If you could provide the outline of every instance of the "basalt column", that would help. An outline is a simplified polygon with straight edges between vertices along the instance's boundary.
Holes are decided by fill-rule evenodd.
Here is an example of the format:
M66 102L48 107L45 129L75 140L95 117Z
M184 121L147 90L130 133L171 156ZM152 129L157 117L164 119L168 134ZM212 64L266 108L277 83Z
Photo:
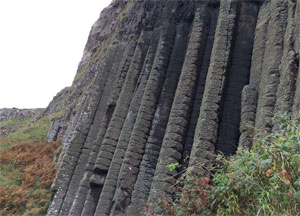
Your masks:
M90 188L89 180L92 174L93 167L96 159L97 154L99 150L101 142L109 122L112 116L118 98L123 84L136 46L136 41L130 43L123 54L122 58L123 57L119 67L115 73L120 75L116 80L115 84L107 87L100 102L98 109L102 114L102 118L100 121L100 125L98 128L98 133L96 138L93 142L93 146L91 152L89 153L89 157L84 169L85 173L81 181L75 196L69 215L79 215L83 208L88 192ZM96 196L99 190L93 189L93 195L89 194L88 199L93 203L90 199Z
M249 84L244 87L242 92L241 109L240 134L239 142L239 146L245 149L249 149L252 144L254 133L255 121L257 104L258 90L260 84L264 54L265 56L266 37L267 31L270 18L270 9L269 4L262 4L260 8L257 20L255 32L251 63L250 76Z
M279 75L280 79L276 97L276 103L274 112L275 114L282 113L292 113L293 109L294 98L296 90L296 82L298 74L299 64L299 51L295 50L295 41L297 36L295 34L296 29L294 25L299 25L299 20L297 20L295 16L297 16L296 11L296 4L298 3L292 1L288 1L287 10L287 25L284 37L283 47L283 52L281 60L281 64L279 68ZM276 121L273 130L276 131L279 126Z
M76 194L77 189L82 178L84 173L86 164L88 161L89 155L93 147L94 142L93 142L96 138L98 130L101 124L101 120L103 116L103 103L107 102L107 97L109 93L114 85L118 76L118 64L122 57L123 51L123 47L119 45L114 45L114 46L111 52L108 56L110 57L107 61L105 70L109 71L108 76L105 83L103 83L104 87L100 97L96 113L95 114L94 119L84 144L79 158L78 159L76 167L74 171L73 176L71 181L62 206L61 209L60 215L67 215L70 209ZM117 61L117 63L113 64L114 61Z
M257 16L259 8L259 4L255 3L243 2L239 6L235 33L231 50L232 53L225 77L225 83L220 104L218 134L216 145L216 151L219 151L226 155L234 154L238 146L240 121L241 105L241 96L243 87L249 82L249 78L253 43Z
M97 205L98 200L105 178L107 172L110 165L121 130L127 114L134 90L136 84L144 63L145 58L148 48L151 35L151 32L143 31L140 36L137 46L124 82L120 95L104 137L102 142L100 148L94 168L94 175L92 175L90 179L91 189L89 192L86 202L84 205L84 210L82 214L93 214ZM94 188L97 193L93 194Z
M66 112L57 122L64 122L69 128L63 127L57 139L63 139L62 152L59 158L59 169L52 187L54 196L47 215L60 216L99 216L118 215L139 216L146 205L160 213L157 207L159 198L176 199L178 194L174 186L179 178L184 177L186 169L191 170L195 173L207 175L205 167L211 163L219 152L228 156L236 153L237 148L249 149L258 135L275 132L281 128L272 117L278 113L291 113L294 117L300 112L300 69L299 65L300 39L300 0L201 0L167 1L145 0L135 1L113 0L93 26L73 84L61 99ZM180 164L171 172L169 164ZM50 104L48 110L54 110Z
M171 110L165 134L159 156L150 192L148 200L150 203L157 200L163 193L172 194L172 189L170 190L173 183L172 176L176 173L168 171L167 164L180 162L188 126L193 103L194 95L199 75L199 65L202 63L197 59L202 59L205 48L205 41L206 43L208 33L209 17L207 4L199 5L200 6L195 13L194 19L184 64Z
M276 95L278 87L280 80L280 69L279 69L283 52L284 38L286 28L287 20L287 14L288 10L287 7L288 1L284 0L279 0L275 1L270 1L270 20L268 25L266 47L263 63L262 70L261 80L258 94L257 111L255 123L255 128L257 131L257 133L267 133L271 132L273 126L272 119L275 109L276 99Z
M80 114L79 120L74 130L73 136L69 144L65 154L55 181L52 190L56 191L51 205L48 210L48 214L53 215L59 215L61 212L61 207L64 202L65 197L70 183L74 175L74 172L79 160L81 154L84 148L84 144L89 134L90 129L94 120L98 105L106 82L111 68L107 62L111 57L112 59L116 55L114 53L116 48L112 46L107 52L107 56L104 61L99 63L91 69L104 70L103 76L97 76L95 79L95 87L91 91L90 95L85 102L84 107Z
M215 38L207 77L205 87L200 113L195 133L193 146L189 163L189 167L199 163L204 164L210 160L215 151L215 146L217 139L217 135L219 123L219 115L222 97L224 90L225 81L226 75L230 65L230 59L233 42L237 12L237 1L232 1L222 0L220 3L219 17L216 29Z
M143 95L149 76L153 63L159 39L161 29L157 29L152 32L152 37L148 51L143 69L139 80L130 106L129 111L122 129L110 167L104 183L98 203L98 207L97 211L105 214L109 215L112 205L112 201L115 191L117 184L118 176L122 163L131 135L136 119Z
M136 121L133 129L119 174L117 188L114 198L114 203L112 212L113 216L121 213L125 211L130 201L131 195L138 172L144 149L151 126L159 97L166 74L173 45L176 29L174 25L167 23L164 28L153 65L138 113Z
M171 55L170 60L163 87L158 102L145 148L143 157L139 167L139 171L132 194L129 206L126 213L128 215L139 215L143 207L142 203L146 203L147 201L159 154L161 145L167 124L171 107L174 97L184 59L186 53L185 51L187 46L190 23L182 22L176 26L176 36Z
M298 57L298 74L296 84L296 91L294 97L293 112L293 116L296 116L300 111L300 65L299 67L300 61L300 27L299 23L297 24L296 24L299 19L300 21L300 2L298 1L297 0L295 15L294 19L295 23L294 40L294 49L297 53Z
M217 7L213 7L211 13L211 21L209 29L208 38L207 38L205 50L199 76L197 87L193 104L193 108L191 116L185 143L184 148L182 159L182 167L180 167L181 171L182 171L187 168L192 147L194 138L195 131L197 123L198 118L200 113L200 109L204 92L206 79L209 65L210 61L211 55L214 39L215 32L218 18L219 8Z

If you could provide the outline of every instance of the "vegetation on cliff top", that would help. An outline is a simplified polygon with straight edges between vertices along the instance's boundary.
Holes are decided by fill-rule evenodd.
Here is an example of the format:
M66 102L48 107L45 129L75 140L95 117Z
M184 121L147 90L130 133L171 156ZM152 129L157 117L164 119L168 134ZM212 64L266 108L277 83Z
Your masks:
M159 211L163 211L167 215L255 215L288 215L292 216L299 215L300 207L300 116L291 121L281 117L278 118L281 122L281 131L267 135L256 140L251 150L242 151L238 151L236 155L226 158L221 155L217 156L217 162L213 167L205 168L210 173L210 177L187 173L187 177L178 180L178 196L170 198L168 197L162 198ZM154 210L146 206L143 211L144 215L155 215ZM171 164L168 168L173 169L179 164Z
M30 126L27 126L31 119L24 120L24 124L18 126L18 130L10 135L0 138L0 161L1 165L0 174L0 205L1 203L0 215L42 215L46 213L47 208L50 197L50 188L56 173L55 166L53 159L56 149L60 146L59 142L52 143L48 143L46 139L50 124L53 119L59 117L63 113L59 112L52 116L43 117L39 120Z
M31 118L29 119L12 119L0 122L0 136L4 136L12 133L16 131L21 128L25 127L29 124L32 119ZM0 150L1 152L1 148Z

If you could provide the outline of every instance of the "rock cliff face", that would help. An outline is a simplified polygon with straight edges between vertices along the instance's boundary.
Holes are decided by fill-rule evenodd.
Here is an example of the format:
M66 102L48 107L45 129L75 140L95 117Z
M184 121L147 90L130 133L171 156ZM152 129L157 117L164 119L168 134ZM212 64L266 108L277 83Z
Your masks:
M85 50L72 86L59 96L67 113L59 120L66 124L59 170L52 188L54 196L47 215L83 215L139 215L141 210L146 203L153 203L161 194L172 195L173 176L177 174L178 170L170 171L166 166L172 163L180 163L187 167L199 163L209 163L214 153L221 151L226 155L234 154L238 146L245 148L251 147L253 135L270 132L278 127L272 120L273 114L279 112L297 114L300 110L300 82L299 69L300 31L300 0L265 0L157 1L148 0L140 1L123 1L117 0L104 10L92 29Z

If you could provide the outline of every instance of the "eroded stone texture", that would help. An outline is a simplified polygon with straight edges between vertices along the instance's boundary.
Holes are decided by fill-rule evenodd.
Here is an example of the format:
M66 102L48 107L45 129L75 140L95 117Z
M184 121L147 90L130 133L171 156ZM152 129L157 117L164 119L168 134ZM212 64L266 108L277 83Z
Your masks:
M149 194L152 181L154 175L155 169L159 154L161 145L167 124L169 115L179 78L185 55L186 45L187 47L189 23L183 22L178 25L176 31L176 35L168 69L164 83L153 119L148 138L146 143L143 157L139 168L139 172L134 187L129 205L126 214L129 215L138 215L144 207L140 203L146 203Z
M220 151L227 155L234 154L239 145L242 149L250 149L255 135L279 129L272 118L276 112L292 113L295 117L300 111L300 81L299 70L300 30L300 2L292 0L269 0L157 1L152 0L138 1L115 0L106 8L92 28L85 50L72 86L59 93L49 105L44 114L62 109L66 110L63 116L53 122L49 135L50 140L63 139L62 152L58 160L59 169L52 187L54 195L48 211L48 215L90 216L95 215L140 215L141 211L146 203L155 206L160 197L174 195L174 183L183 169L168 170L167 164L178 163L190 168L197 164L206 164L213 160L216 153Z
M258 96L257 111L255 123L255 127L260 131L268 133L271 132L273 126L272 119L275 109L276 99L276 95L280 79L279 80L280 72L280 65L283 51L285 30L286 30L288 10L287 6L289 1L283 0L279 0L277 1L270 1L270 19L268 24L268 28L266 38L266 48L262 68L261 80L259 88Z
M94 168L94 172L97 174L107 173L118 139L120 133L126 116L128 111L135 87L148 49L151 33L147 31L143 31L139 39L139 43L135 52L131 65L127 74L125 82L122 88L120 99L119 99L104 138L100 147L100 150Z
M211 12L211 19L209 29L209 31L206 43L205 50L199 76L198 81L197 88L193 104L193 108L191 116L185 143L183 152L182 161L183 167L181 167L182 170L186 168L188 164L189 160L190 153L192 148L197 121L200 113L200 109L204 92L206 79L209 65L210 61L211 55L214 39L215 32L218 18L218 12L219 12L218 8L213 8Z
M263 61L265 53L266 37L268 27L268 23L270 18L270 9L269 4L263 4L260 9L257 19L253 46L250 73L250 77L249 84L245 86L242 92L241 111L240 133L239 144L242 148L246 149L251 147L254 134L255 121L257 104L258 90L261 78L262 69Z
M212 154L215 150L215 146L218 136L217 137L219 122L219 115L222 98L223 99L225 80L227 71L230 66L230 58L232 54L231 50L233 43L234 33L236 22L238 5L236 1L229 1L223 0L220 4L219 16L216 30L214 43L212 51L212 56L211 58L206 81L206 85L203 97L198 121L194 138L190 161L190 166L201 163L205 164L207 162L212 159Z
M89 190L90 190L90 185L88 182L92 174L92 169L94 165L98 151L99 151L100 145L108 124L110 120L115 107L115 105L123 83L125 79L126 73L129 67L129 62L133 54L135 47L135 42L129 44L123 54L123 59L120 63L119 68L115 68L118 72L119 76L115 81L115 85L107 85L98 107L99 111L101 110L102 116L101 123L99 127L97 127L98 133L97 131L97 136L93 142L92 149L89 154L88 162L85 165L85 172L84 176L81 180L75 197L70 211L70 215L78 215L82 211L85 200ZM91 203L89 209L93 209Z
M239 136L239 127L241 112L241 96L243 88L249 82L249 78L251 62L252 49L257 16L259 6L255 3L247 3L243 2L238 5L238 11L236 23L236 27L234 39L231 50L231 58L227 69L223 93L220 105L220 115L218 130L218 138L216 144L216 150L228 155L235 153L238 144Z
M108 173L106 176L106 180L103 186L99 200L97 205L98 205L97 211L103 213L109 214L112 206L112 202L115 192L118 180L118 176L122 163L131 135L136 119L137 115L141 102L142 98L153 63L158 43L161 29L158 29L153 32L152 37L144 65L137 86L136 90L130 105L129 111L126 117L116 148L112 161L110 165Z
M171 172L167 167L168 164L180 162L190 117L192 109L193 101L199 75L198 70L201 63L205 48L205 42L207 39L208 29L204 27L208 25L210 18L206 7L201 7L196 10L192 28L191 29L191 35L189 41L185 61L182 70L169 118L165 134L159 156L150 192L149 197L149 202L155 201L160 194L165 192L171 195L172 193L172 185L174 182L172 178L176 171Z
M166 24L164 27L152 68L144 93L140 108L139 109L136 121L132 132L121 168L119 173L117 189L114 198L114 204L112 214L119 214L119 212L124 212L129 204L131 195L138 172L144 149L149 133L156 108L162 86L163 85L173 45L176 28L170 24Z

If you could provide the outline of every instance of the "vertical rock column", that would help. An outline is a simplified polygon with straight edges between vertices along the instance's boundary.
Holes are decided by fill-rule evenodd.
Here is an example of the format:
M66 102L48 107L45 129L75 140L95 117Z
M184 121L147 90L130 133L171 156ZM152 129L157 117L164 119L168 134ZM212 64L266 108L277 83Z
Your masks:
M118 140L125 119L127 114L137 81L143 65L148 48L151 36L151 32L147 31L143 31L140 36L139 43L136 50L129 70L123 87L121 93L111 120L102 143L100 149L94 168L94 173L98 175L106 174L110 165Z
M79 216L81 212L85 215L92 215L94 211L101 189L98 187L93 187L92 189L90 183L89 185L89 180L93 173L93 169L100 147L102 140L113 113L122 87L124 83L127 72L137 44L136 40L132 40L129 44L124 53L123 58L117 71L119 71L119 77L117 78L117 82L115 86L111 87L113 90L108 97L107 99L103 98L103 99L100 103L99 108L103 113L103 118L102 118L100 127L98 128L98 132L97 137L93 144L93 148L89 155L89 158L85 168L85 172L84 176L81 180L80 185L77 191L76 196L69 215ZM82 211L84 206L84 205L89 207ZM107 101L108 98L110 99ZM138 36L135 37L138 38Z
M253 43L256 23L259 6L256 2L241 2L239 5L238 14L236 24L236 29L232 47L232 52L230 62L230 67L226 73L225 82L220 108L218 136L216 144L216 151L219 151L226 155L234 154L238 146L241 106L241 97L244 86L248 84L250 71Z
M187 134L186 141L184 145L184 149L181 163L183 166L179 169L183 170L188 166L189 158L191 151L193 143L195 131L197 123L198 118L200 113L200 109L202 101L203 94L205 89L205 84L209 65L211 56L212 49L214 41L214 37L218 18L218 14L219 8L216 8L212 10L210 26L204 54L202 63L199 76L197 87L193 104L193 108L191 116Z
M140 35L137 46L128 71L119 97L111 119L107 129L103 140L100 146L100 149L93 169L94 173L90 179L90 184L93 185L87 198L82 214L93 214L98 201L99 196L111 161L114 153L115 149L123 124L125 120L135 87L140 73L143 66L145 57L147 52L150 39L152 33L144 30ZM93 192L97 192L94 194Z
M230 62L230 56L232 47L234 30L237 13L237 1L221 0L220 5L219 16L216 30L214 44L210 64L206 81L206 85L201 105L200 114L195 133L194 140L189 163L189 167L199 163L204 164L210 161L212 155L215 151L215 145L217 138L219 119L219 113L226 75Z
M273 125L272 118L274 114L276 101L276 95L279 83L280 70L279 67L280 67L283 50L285 30L286 29L288 8L288 1L284 0L279 0L275 1L270 1L270 19L268 27L267 36L266 47L262 69L261 82L260 82L258 98L257 109L257 113L255 123L255 127L258 131L259 134L265 132L267 133L271 132Z
M241 109L240 134L239 142L239 146L244 149L249 149L252 145L252 141L254 134L255 119L256 115L258 89L260 84L262 69L263 61L265 53L266 39L267 30L270 17L270 9L269 4L264 3L260 8L257 20L253 47L252 54L249 84L244 87L242 92Z
M84 107L81 112L77 124L74 129L73 135L67 148L58 172L54 183L52 189L56 191L54 197L50 206L48 210L48 215L59 215L66 194L71 181L80 156L82 151L83 146L85 142L94 119L100 98L104 89L104 85L103 85L106 81L110 70L104 70L106 65L106 58L96 67L92 67L91 70L98 70L103 71L102 76L97 76L95 80L95 86L90 92L90 96L85 100Z
M208 30L207 5L203 4L196 10L189 42L186 55L185 60L173 103L170 114L166 130L158 160L149 196L148 201L151 203L156 201L156 199L167 193L166 195L171 195L173 191L172 187L174 183L172 177L176 171L171 172L167 167L170 163L180 162L186 135L193 103L194 95L197 83L199 72L199 66L201 62L205 48L205 43L207 38Z
M298 73L299 63L299 57L295 48L295 40L296 40L294 32L296 30L295 25L299 25L299 20L296 19L296 2L288 1L288 10L287 25L284 37L284 42L283 53L281 61L280 70L280 81L277 92L275 109L274 113L291 113L293 109L294 97L296 89L296 82ZM276 121L273 130L278 129L279 125Z
M299 114L300 110L300 66L299 68L300 60L300 27L299 23L300 17L300 3L298 0L297 2L294 21L295 21L295 25L294 38L295 39L294 48L298 56L298 74L296 84L296 91L294 97L293 112L293 116L295 116Z
M123 47L119 45L113 45L113 48L107 52L107 61L106 66L104 70L108 75L106 82L102 84L104 87L100 98L95 116L82 150L75 169L67 192L61 210L60 215L67 215L72 204L78 188L80 181L82 178L85 171L86 164L88 161L89 155L93 147L94 141L96 138L103 116L103 103L107 102L107 97L115 81L118 76L118 71L116 71L120 62L120 58L122 58L123 51Z
M112 206L112 202L115 191L117 184L119 172L121 167L122 163L131 135L136 119L137 115L147 83L149 76L153 63L156 51L159 40L160 32L160 28L153 31L152 37L146 58L143 69L134 94L127 116L120 135L112 161L110 165L109 170L104 183L98 203L97 213L104 215L109 215Z
M112 215L117 215L121 212L124 212L130 201L131 195L138 173L140 164L144 151L144 149L151 126L155 111L166 74L174 41L176 29L173 24L167 24L164 27L155 58L152 69L150 74L137 117L130 139L120 171L118 181L117 189L114 198L114 204L112 210Z
M168 120L177 85L183 64L187 46L190 24L185 22L177 24L176 36L172 51L171 57L165 80L154 116L144 152L141 164L140 164L138 176L134 186L134 190L133 190L130 204L125 215L139 215L147 200L150 190L161 146Z

